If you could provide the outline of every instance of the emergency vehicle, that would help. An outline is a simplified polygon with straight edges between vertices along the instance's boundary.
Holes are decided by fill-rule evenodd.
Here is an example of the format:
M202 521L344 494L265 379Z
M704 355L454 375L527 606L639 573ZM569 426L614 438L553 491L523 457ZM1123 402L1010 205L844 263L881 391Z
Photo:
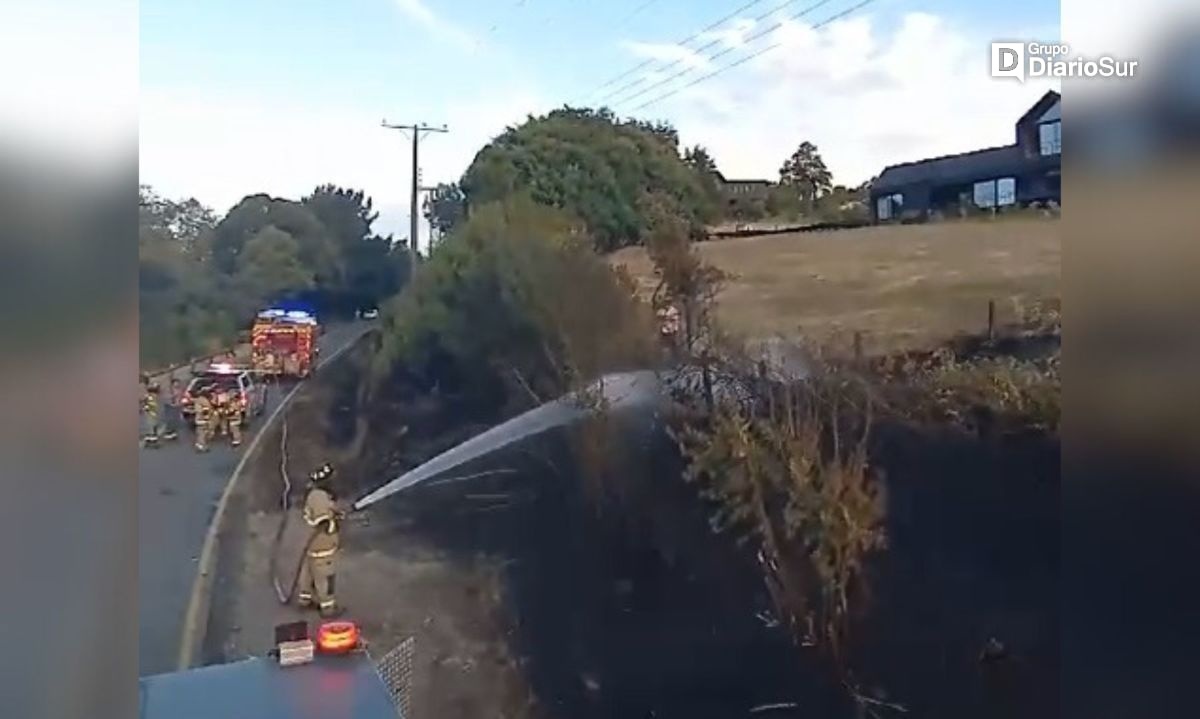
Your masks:
M372 659L355 623L342 621L323 624L312 638L304 621L275 628L275 647L267 656L140 678L140 716L144 719L208 719L242 717L268 719L408 719L414 640L408 639L377 661Z
M194 376L187 386L181 401L180 410L189 425L194 425L194 401L196 397L203 394L211 400L214 393L224 391L232 394L241 407L242 411L241 422L243 427L247 426L252 418L264 413L267 400L267 387L254 379L253 374L245 368L226 363L218 363L209 366L206 370Z
M320 327L315 314L309 310L275 307L259 312L251 331L252 364L255 371L268 376L292 376L298 378L307 377L314 368ZM296 357L296 365L289 367L288 357Z

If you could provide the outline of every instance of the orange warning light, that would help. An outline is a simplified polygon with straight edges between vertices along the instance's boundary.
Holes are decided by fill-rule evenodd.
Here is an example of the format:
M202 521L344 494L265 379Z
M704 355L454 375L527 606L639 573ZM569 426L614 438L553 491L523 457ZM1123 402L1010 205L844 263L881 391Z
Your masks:
M343 654L351 651L358 647L360 638L358 626L354 623L347 621L336 621L322 624L318 630L317 645L321 652L327 654Z

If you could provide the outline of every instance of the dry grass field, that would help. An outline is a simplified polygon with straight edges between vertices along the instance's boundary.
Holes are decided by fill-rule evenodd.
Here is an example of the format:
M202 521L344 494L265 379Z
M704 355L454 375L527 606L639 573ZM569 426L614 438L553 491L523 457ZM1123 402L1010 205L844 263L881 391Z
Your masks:
M986 327L988 300L996 300L998 323L1017 319L1028 302L1060 295L1060 241L1058 220L1023 217L1019 219L959 221L934 224L866 228L712 241L699 246L705 258L731 275L719 299L718 314L725 328L749 341L800 337L843 346L854 331L862 332L867 352L924 347L960 332L978 332ZM612 256L615 264L624 264L649 294L655 284L651 266L643 248L628 248Z

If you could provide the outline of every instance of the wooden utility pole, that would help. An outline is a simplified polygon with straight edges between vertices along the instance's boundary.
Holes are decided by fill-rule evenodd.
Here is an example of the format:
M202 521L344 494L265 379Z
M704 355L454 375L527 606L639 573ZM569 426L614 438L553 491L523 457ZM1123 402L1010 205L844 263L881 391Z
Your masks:
M412 142L412 175L410 213L410 237L409 241L411 266L410 273L410 281L415 276L418 259L417 243L419 219L419 141L422 136L431 132L448 133L448 128L444 125L437 127L428 126L422 123L406 124L390 124L385 119L382 123L383 128L399 130L411 134Z

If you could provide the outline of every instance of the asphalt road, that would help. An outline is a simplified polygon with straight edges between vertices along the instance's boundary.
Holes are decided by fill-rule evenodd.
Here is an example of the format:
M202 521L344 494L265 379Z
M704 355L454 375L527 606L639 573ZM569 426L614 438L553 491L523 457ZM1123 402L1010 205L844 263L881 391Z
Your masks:
M208 453L200 454L191 449L190 434L183 432L178 442L165 443L161 448L141 451L139 467L139 676L175 671L182 628L204 539L219 499L242 454L288 392L289 384L270 389L266 411L246 428L242 447L235 451L223 440L217 439ZM320 341L322 366L367 329L363 324L330 325Z

